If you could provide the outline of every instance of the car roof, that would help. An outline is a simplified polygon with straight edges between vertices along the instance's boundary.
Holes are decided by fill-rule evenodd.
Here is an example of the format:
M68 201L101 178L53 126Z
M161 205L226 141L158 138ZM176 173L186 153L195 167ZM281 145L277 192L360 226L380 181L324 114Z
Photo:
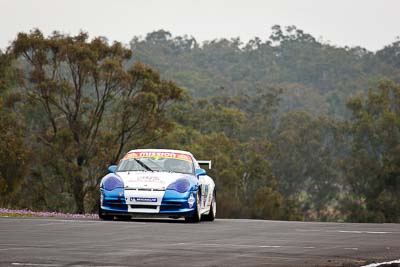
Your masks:
M162 152L177 153L189 155L193 157L192 153L191 153L187 151L180 150L168 149L133 149L135 150L131 150L127 153L138 152Z

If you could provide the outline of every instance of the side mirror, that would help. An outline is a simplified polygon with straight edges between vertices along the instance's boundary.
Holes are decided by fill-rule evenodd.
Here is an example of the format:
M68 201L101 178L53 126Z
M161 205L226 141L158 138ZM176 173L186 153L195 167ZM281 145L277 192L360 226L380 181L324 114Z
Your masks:
M110 173L114 173L116 171L117 167L117 165L112 165L108 167L108 172Z
M206 175L206 171L205 170L200 168L201 169L196 169L195 172L196 176Z

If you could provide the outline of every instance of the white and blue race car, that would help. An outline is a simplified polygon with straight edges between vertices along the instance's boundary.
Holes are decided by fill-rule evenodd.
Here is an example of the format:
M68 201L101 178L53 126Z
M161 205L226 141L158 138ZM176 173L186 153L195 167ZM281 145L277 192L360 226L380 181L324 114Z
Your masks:
M197 161L190 152L178 150L152 149L130 150L120 161L118 165L108 167L109 173L103 177L100 184L100 192L99 219L110 220L114 218L147 217L164 217L177 218L184 217L187 222L198 222L202 220L213 221L216 215L216 192L214 180L207 175L205 170L200 167L199 163L207 163L211 165L210 161Z

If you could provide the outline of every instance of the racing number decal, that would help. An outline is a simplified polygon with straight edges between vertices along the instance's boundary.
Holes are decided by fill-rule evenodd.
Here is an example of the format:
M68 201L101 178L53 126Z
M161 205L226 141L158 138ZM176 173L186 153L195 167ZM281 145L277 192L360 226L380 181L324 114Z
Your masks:
M210 186L208 183L207 178L206 180L205 176L200 176L199 179L199 181L201 189L201 199L202 197L200 204L201 208L203 209L207 207L207 204L209 200L209 196Z
M203 185L204 188L203 193L204 191L203 203L203 207L206 207L206 203L208 202L206 202L208 197L209 185Z

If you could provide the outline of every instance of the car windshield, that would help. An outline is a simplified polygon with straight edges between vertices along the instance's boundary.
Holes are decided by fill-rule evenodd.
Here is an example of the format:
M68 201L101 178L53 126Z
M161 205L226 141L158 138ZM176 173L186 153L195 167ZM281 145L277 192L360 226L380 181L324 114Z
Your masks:
M153 171L185 173L189 174L193 174L194 170L193 163L191 156L185 154L165 152L132 152L125 155L118 165L117 172L130 171Z

